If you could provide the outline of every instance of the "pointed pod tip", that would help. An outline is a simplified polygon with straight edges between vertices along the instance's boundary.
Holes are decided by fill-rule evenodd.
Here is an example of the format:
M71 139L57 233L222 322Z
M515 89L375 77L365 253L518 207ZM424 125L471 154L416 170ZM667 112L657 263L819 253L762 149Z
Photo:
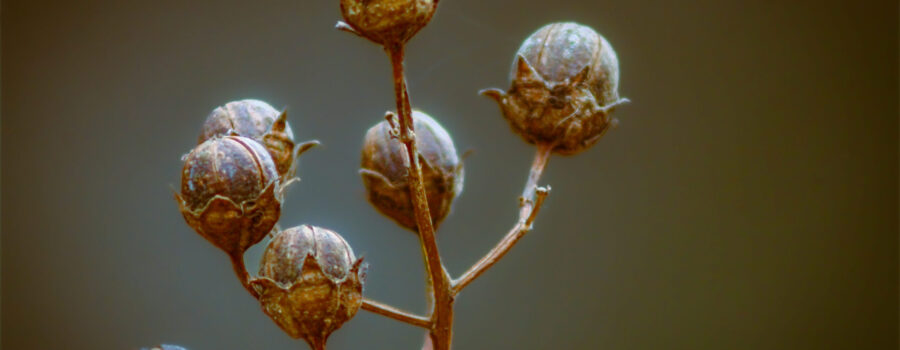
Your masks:
M298 157L307 151L315 147L321 146L321 142L317 140L311 140L302 143L296 146L295 157Z
M359 36L363 36L359 32L347 23L343 21L337 21L334 28L338 30L350 33Z
M518 53L516 60L516 80L522 81L523 80L541 80L540 75L536 72L532 66L524 56Z
M271 128L272 131L281 132L283 132L286 128L287 109L284 109L279 115L274 122Z
M516 66L519 68L526 67L530 67L530 64L528 63L526 58L521 54L517 54L516 57Z
M368 269L368 263L364 261L363 257L361 257L356 261L354 262L350 269L351 273L356 273L357 277L361 283L365 283L367 275Z
M488 97L494 100L499 103L504 99L506 94L503 90L495 88L490 88L488 89L484 89L479 91L480 95Z
M591 69L590 65L585 65L576 75L569 78L569 84L574 85L579 85L585 82L590 74L590 69Z

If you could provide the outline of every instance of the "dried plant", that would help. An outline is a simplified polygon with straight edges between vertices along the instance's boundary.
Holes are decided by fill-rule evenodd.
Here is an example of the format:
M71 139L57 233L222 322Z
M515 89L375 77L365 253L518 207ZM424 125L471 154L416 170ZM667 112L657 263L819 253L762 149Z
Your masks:
M618 94L618 60L610 44L591 28L574 23L554 23L544 26L525 40L514 59L509 90L489 89L480 92L496 101L512 130L537 149L525 187L519 200L519 218L501 241L457 279L451 277L442 264L435 237L436 229L463 188L463 170L451 137L434 118L411 108L404 70L404 44L432 19L438 0L340 0L344 20L335 27L380 44L391 59L396 109L365 133L360 172L372 205L403 227L414 231L420 240L426 269L430 310L427 315L418 315L362 297L366 264L356 258L349 244L338 233L308 224L283 230L277 228L284 188L293 182L297 156L318 142L295 143L285 112L279 112L263 101L251 100L234 101L214 110L204 122L198 146L184 157L181 192L175 196L188 224L229 256L240 281L261 304L264 312L292 337L305 339L313 349L324 349L328 336L356 314L359 308L425 329L428 333L423 349L447 350L452 346L454 299L462 290L498 262L531 228L551 188L537 186L551 154L574 155L595 144L617 121L610 116L616 107L628 101ZM252 277L244 267L243 256L248 247L259 243L268 234L274 236L265 250L258 277Z

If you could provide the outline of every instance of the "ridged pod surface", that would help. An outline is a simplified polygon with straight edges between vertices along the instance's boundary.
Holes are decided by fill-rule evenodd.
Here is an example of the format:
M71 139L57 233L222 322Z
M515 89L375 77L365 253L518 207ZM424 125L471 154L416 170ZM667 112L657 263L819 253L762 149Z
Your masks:
M382 121L369 129L366 134L362 151L361 172L369 201L382 213L396 221L400 225L415 231L417 226L412 203L409 195L408 172L408 159L404 144L392 136L392 126L386 121ZM413 110L412 114L416 136L416 143L421 158L423 179L433 224L437 226L449 214L453 200L460 194L463 188L464 172L452 140L449 134L438 122L423 112Z
M355 315L362 303L362 293L366 268L361 259L356 259L350 246L341 236L330 230L308 224L287 229L277 234L264 251L260 266L259 277L251 282L251 286L258 292L263 311L291 337L304 339L315 349L323 348L328 336Z
M341 0L340 5L343 17L348 25L356 32L362 36L378 44L386 46L401 45L405 43L430 21L436 9L437 1L433 0Z
M280 112L264 101L248 99L228 103L213 110L208 116L203 124L199 138L199 144L211 138L232 135L247 137L256 140L264 145L275 162L280 175L286 175L292 170L294 159L293 152L295 143L292 129L286 119L286 112Z
M619 66L616 54L607 40L589 27L571 22L547 24L527 38L517 52L511 72L511 86L509 90L489 89L482 92L499 103L504 116L510 123L512 129L530 143L554 144L554 152L562 154L574 154L582 151L597 142L600 138L615 122L610 115L614 108L627 100L620 98L618 92Z
M252 139L238 136L213 137L195 147L184 159L182 173L181 192L175 196L185 220L197 232L213 244L231 254L242 253L249 247L257 243L270 232L280 216L281 203L277 169L268 152L262 145Z

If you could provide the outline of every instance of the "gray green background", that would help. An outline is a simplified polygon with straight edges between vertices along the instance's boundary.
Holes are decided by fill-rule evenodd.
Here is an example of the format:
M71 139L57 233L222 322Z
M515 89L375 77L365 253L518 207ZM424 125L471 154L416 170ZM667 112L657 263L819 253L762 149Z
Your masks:
M453 136L459 149L476 151L467 161L465 189L438 237L448 269L457 276L495 243L514 222L516 201L534 150L510 132L493 101L475 95L479 88L508 86L508 69L518 45L530 32L551 21L571 20L592 26L612 42L621 62L621 92L634 102L615 113L621 124L588 152L574 157L553 157L542 183L554 186L533 232L457 300L455 349L896 349L898 344L898 4L890 1L532 1L443 0L433 21L409 44L408 71L413 105L437 117ZM339 231L371 265L366 295L418 312L424 312L423 270L416 239L367 205L357 167L363 133L393 106L388 60L379 47L331 28L340 17L337 0L185 1L29 1L2 2L2 348L7 349L132 349L161 342L178 343L193 349L302 349L305 345L284 335L235 280L226 257L185 226L172 196L179 183L180 156L191 149L206 113L227 101L253 96L287 108L298 139L319 139L325 145L302 157L302 182L288 191L281 225L315 224ZM423 336L419 329L362 312L331 338L330 349L417 349ZM247 255L248 265L256 267L261 246Z

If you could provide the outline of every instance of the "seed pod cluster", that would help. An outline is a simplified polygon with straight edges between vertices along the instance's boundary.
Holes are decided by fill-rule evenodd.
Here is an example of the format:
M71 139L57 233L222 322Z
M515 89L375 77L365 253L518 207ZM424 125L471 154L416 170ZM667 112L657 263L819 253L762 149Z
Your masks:
M252 99L246 99L228 103L215 109L209 114L202 127L199 139L200 144L211 138L229 135L237 135L253 139L263 144L273 159L280 175L288 177L292 177L294 158L293 152L295 147L293 132L286 120L287 113L278 111L266 102Z
M252 245L257 243L269 233L280 216L281 202L277 168L270 155L262 145L252 139L238 136L212 137L202 143L185 156L182 173L181 192L175 195L182 213L188 224L203 237L232 256L243 252Z
M409 165L405 145L397 139L392 124L385 120L370 128L366 134L362 151L361 172L369 201L382 213L396 221L400 225L415 231L417 227L413 207L409 193L408 172ZM464 172L451 137L439 123L425 113L413 111L412 115L422 169L423 178L431 216L434 225L438 226L450 211L453 200L460 194L463 188Z
M290 336L304 339L315 349L323 349L328 336L355 315L362 303L362 290L365 279L366 265L356 259L350 246L341 236L330 230L308 225L304 225L283 230L269 243L263 255L258 278L250 283L257 290L264 312Z
M385 46L392 46L401 45L405 43L430 21L436 9L438 0L341 0L340 4L343 17L347 24L339 23L337 27L342 28L348 26L356 33L378 44Z
M551 144L555 152L561 154L576 154L596 143L605 132L617 122L610 115L616 106L628 101L618 96L619 67L616 54L610 44L600 35L589 27L571 22L550 24L541 28L524 41L517 53L511 72L511 87L507 92L497 89L488 89L481 92L497 101L504 115L514 131L531 144Z

